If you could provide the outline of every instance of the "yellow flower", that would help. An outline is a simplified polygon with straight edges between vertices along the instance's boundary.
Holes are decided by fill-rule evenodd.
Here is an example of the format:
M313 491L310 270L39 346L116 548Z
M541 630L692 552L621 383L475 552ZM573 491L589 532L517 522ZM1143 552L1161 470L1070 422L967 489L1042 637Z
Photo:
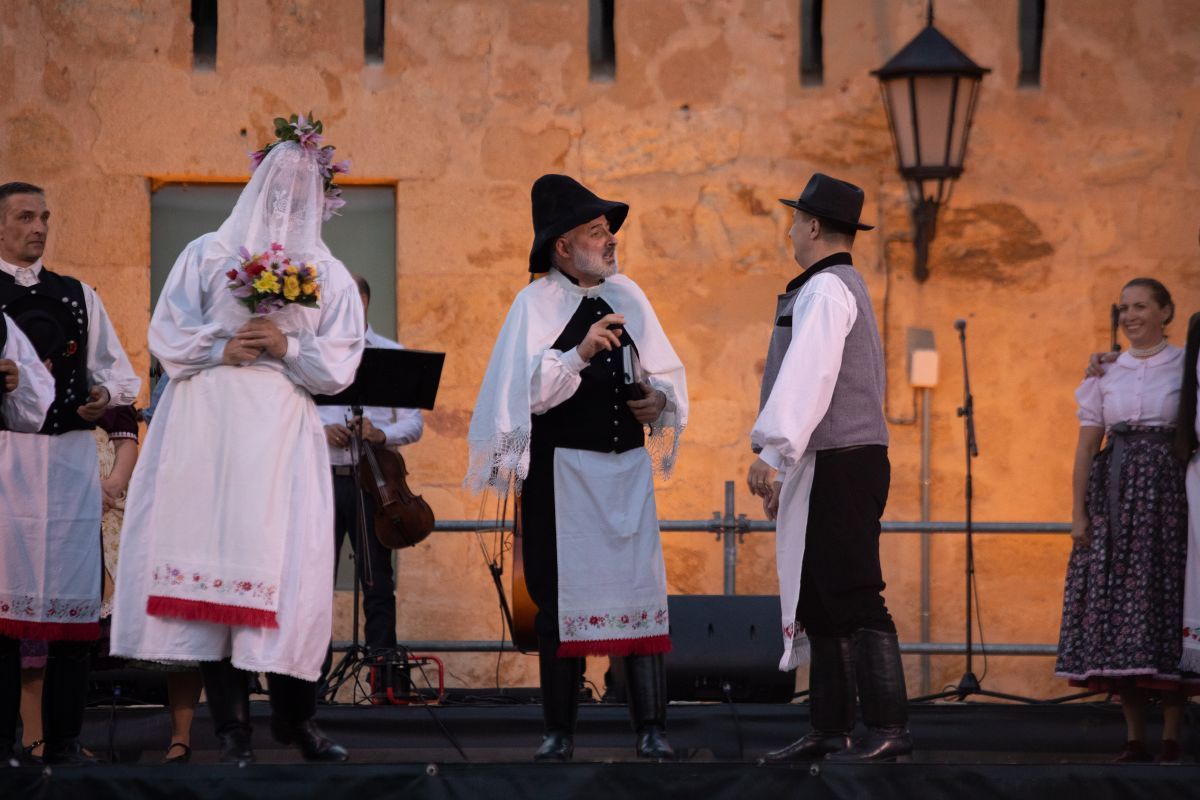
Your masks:
M316 290L316 284L313 282L306 282L301 285L301 290L304 295L312 295Z
M286 275L298 275L298 268L293 264L289 264L284 270Z
M301 291L299 279L294 275L288 275L284 278L283 285L283 296L289 301L293 301L297 299Z
M264 271L254 280L253 287L257 293L278 293L280 289L280 285L276 276L271 271Z

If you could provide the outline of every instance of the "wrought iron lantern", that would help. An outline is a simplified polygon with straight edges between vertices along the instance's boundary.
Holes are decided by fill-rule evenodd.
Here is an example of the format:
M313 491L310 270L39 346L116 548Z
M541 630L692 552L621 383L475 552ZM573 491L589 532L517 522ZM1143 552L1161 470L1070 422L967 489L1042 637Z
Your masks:
M913 208L915 262L914 275L922 283L928 276L928 250L935 233L938 209L949 197L953 183L961 174L980 83L990 69L979 66L933 26L932 0L927 6L927 26L883 66L871 73L878 78L898 158L900 174L906 181Z

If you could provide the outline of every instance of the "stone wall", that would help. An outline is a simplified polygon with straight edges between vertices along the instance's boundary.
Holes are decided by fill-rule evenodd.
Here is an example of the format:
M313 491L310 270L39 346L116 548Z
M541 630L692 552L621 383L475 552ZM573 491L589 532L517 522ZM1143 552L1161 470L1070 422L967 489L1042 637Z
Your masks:
M1196 197L1200 179L1200 7L1188 0L1155 0L1130 4L1050 3L1046 18L1042 88L1018 90L1017 0L944 0L937 4L938 27L991 73L984 81L965 173L940 220L926 284L914 283L908 213L876 82L868 75L921 29L925 3L917 0L847 0L825 4L825 84L799 86L798 0L620 0L616 17L617 71L613 82L589 82L585 0L394 0L388 3L385 63L363 65L361 3L328 0L222 0L216 69L193 71L188 4L170 0L31 0L0 3L0 179L43 183L54 215L47 262L97 285L139 370L148 366L150 196L155 180L244 178L248 152L267 141L275 115L314 109L358 179L397 187L399 334L409 346L448 352L443 388L423 441L407 450L411 471L442 519L472 519L494 511L461 489L469 416L494 336L511 298L526 283L530 182L544 171L565 171L633 207L620 241L623 268L646 289L690 372L692 415L676 476L659 490L659 513L668 518L704 518L723 504L723 481L736 479L738 507L762 517L742 485L774 295L796 271L787 249L788 212L775 198L797 194L812 170L830 171L867 189L865 217L879 228L861 236L855 256L872 290L888 353L890 417L909 418L913 407L905 370L906 327L932 327L942 359L942 383L933 393L932 516L961 519L963 475L959 359L952 321L968 319L981 456L975 463L977 520L1066 520L1075 432L1072 394L1088 352L1106 347L1108 308L1125 279L1141 273L1164 279L1186 314L1199 305ZM408 639L493 639L501 633L494 592L473 536L447 533L400 557L400 635ZM1068 541L1062 536L978 537L978 586L987 642L1055 641ZM709 535L665 535L671 591L714 594L722 588L721 548ZM945 534L934 541L933 640L961 641L963 539ZM918 539L895 534L883 546L890 607L906 640L918 633ZM887 519L918 518L918 427L900 421L892 426L893 483ZM1044 695L1063 691L1047 658L991 658L989 688ZM772 537L756 533L739 550L738 591L776 592ZM450 655L450 684L487 687L496 681L497 656ZM503 656L498 680L507 686L537 683L533 658ZM933 687L958 680L962 657L933 658ZM338 637L348 636L343 598Z

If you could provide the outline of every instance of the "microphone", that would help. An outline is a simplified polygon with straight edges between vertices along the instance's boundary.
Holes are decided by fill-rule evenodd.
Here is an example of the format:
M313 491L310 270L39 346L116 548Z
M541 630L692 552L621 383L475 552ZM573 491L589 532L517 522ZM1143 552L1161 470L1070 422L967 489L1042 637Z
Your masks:
M967 325L966 319L959 319L955 320L954 325L955 329L961 332L964 332Z

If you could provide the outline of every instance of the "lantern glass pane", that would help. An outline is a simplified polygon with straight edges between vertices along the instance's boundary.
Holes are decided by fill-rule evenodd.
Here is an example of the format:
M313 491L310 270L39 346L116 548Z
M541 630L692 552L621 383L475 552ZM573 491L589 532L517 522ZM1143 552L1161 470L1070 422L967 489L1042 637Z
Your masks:
M952 76L930 75L915 76L916 98L920 165L926 167L936 167L946 165L953 84L956 79Z
M957 100L955 106L955 119L953 129L953 139L950 152L950 166L961 169L965 154L970 125L970 117L973 112L973 104L975 92L979 84L978 80L964 77L958 80Z
M909 88L909 81L907 77L902 77L884 81L884 92L887 102L887 108L895 138L901 169L910 168L917 165L912 109Z

